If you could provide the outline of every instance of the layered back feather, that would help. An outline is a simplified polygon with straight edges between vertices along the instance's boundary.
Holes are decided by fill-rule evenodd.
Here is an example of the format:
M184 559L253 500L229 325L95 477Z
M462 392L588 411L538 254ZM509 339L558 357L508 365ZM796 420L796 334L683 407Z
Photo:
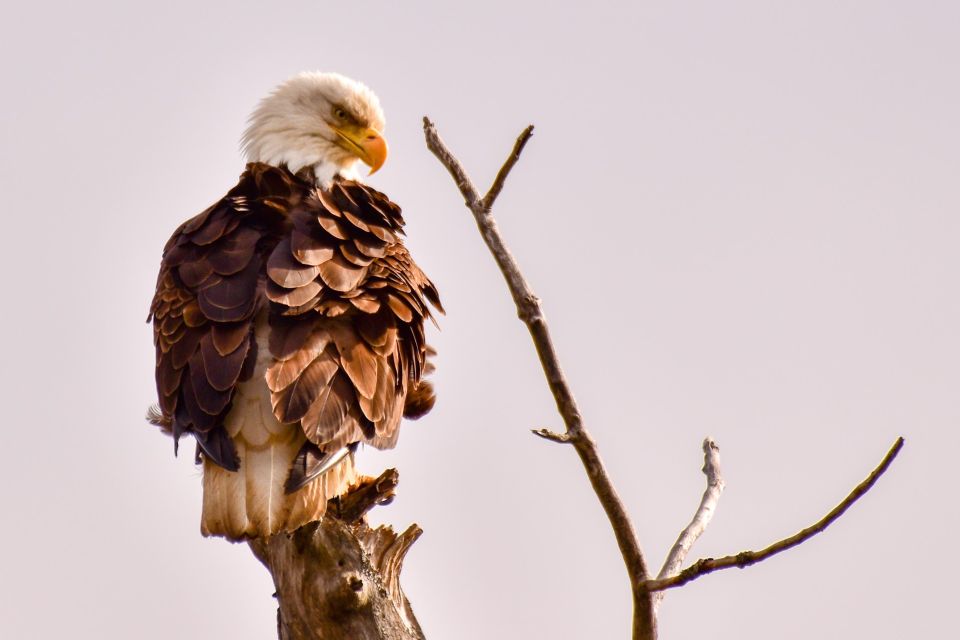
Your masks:
M157 356L156 376L160 410L177 443L184 434L194 434L205 471L203 533L239 538L290 530L322 515L327 499L344 489L353 476L350 457L328 477L316 479L316 471L329 455L354 442L384 448L395 446L401 415L420 416L433 405L433 388L423 379L428 351L424 337L424 320L432 316L427 302L442 311L436 288L411 259L401 240L404 225L400 209L383 194L360 183L338 178L325 190L283 168L251 162L238 183L222 200L181 226L166 245L151 312Z

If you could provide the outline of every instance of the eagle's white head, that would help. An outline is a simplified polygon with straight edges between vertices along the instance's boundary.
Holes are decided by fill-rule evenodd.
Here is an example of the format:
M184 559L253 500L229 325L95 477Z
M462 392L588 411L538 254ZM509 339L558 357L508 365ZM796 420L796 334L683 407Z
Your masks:
M368 165L373 173L383 165L387 156L387 145L382 135L385 123L383 112L376 95L365 85L335 73L304 72L287 80L261 101L249 119L249 125L242 138L243 149L249 162L261 162L276 166L284 165L295 174L305 167L312 167L317 184L328 184L336 174L357 179L356 166L358 159Z

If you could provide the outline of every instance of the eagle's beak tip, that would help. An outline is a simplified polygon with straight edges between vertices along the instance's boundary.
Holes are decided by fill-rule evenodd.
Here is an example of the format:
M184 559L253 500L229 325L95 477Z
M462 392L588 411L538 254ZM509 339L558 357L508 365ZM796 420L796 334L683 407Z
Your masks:
M369 175L373 175L382 167L386 160L388 155L388 147L386 142L382 135L376 130L371 128L366 130L363 135L361 146L365 153L362 159L370 168Z

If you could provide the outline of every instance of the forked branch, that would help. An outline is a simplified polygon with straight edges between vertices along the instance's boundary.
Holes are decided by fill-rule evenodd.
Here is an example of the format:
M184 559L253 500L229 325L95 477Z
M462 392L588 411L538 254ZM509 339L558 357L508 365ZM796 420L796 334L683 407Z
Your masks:
M575 400L563 373L540 303L523 276L516 261L504 243L490 210L532 134L533 126L527 127L518 138L511 154L501 168L487 194L481 197L461 164L445 145L430 120L424 116L424 130L427 146L451 174L475 220L481 234L503 275L516 305L518 315L528 328L548 383L565 426L564 433L543 428L533 430L534 434L553 442L571 444L579 456L599 500L611 524L630 579L633 597L633 640L655 640L657 633L655 611L665 589L674 588L719 569L749 566L799 544L825 529L859 498L868 491L889 466L903 445L903 438L898 439L879 466L847 498L815 525L757 552L750 551L717 559L704 559L677 573L691 547L708 525L724 486L719 467L719 449L710 438L704 441L704 472L707 476L707 487L692 521L682 532L667 558L658 578L650 579L635 529L612 483L599 455L595 441L585 427Z
M725 485L720 468L719 446L709 437L703 441L704 461L703 472L706 477L707 486L692 520L679 536L669 553L659 574L657 579L665 579L677 574L692 546L706 529L714 514L716 507ZM654 597L654 608L657 609L664 596L663 591L657 591Z
M648 581L645 587L653 592L679 587L693 580L718 570L736 567L743 568L757 563L800 544L823 531L872 488L876 482L887 470L902 448L905 440L899 437L877 467L869 474L867 478L853 489L847 497L818 522L789 537L774 543L759 551L746 551L716 559L708 558L699 560L676 575Z

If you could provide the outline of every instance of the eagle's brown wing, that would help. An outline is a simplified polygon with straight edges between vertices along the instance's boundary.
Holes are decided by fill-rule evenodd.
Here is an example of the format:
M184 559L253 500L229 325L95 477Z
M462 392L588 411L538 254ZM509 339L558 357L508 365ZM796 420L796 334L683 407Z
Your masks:
M258 347L253 337L253 319L263 303L261 276L266 253L285 226L280 212L291 209L301 198L303 189L291 174L249 167L235 188L218 202L177 229L165 247L155 295L151 306L156 352L156 380L162 421L170 423L176 446L182 433L193 433L203 454L224 468L236 471L239 463L235 448L223 426L237 383L251 377Z
M308 441L294 465L286 490L293 491L310 481L326 456L354 442L365 442L379 448L391 448L396 442L400 420L409 397L408 417L417 417L433 406L432 388L422 380L427 353L423 323L430 315L426 300L441 308L436 289L411 258L400 240L403 222L399 208L381 193L354 181L336 181L329 190L314 190L290 215L292 230L274 249L267 260L266 297L273 303L269 347L276 362L265 371L276 418L285 423L299 421Z

